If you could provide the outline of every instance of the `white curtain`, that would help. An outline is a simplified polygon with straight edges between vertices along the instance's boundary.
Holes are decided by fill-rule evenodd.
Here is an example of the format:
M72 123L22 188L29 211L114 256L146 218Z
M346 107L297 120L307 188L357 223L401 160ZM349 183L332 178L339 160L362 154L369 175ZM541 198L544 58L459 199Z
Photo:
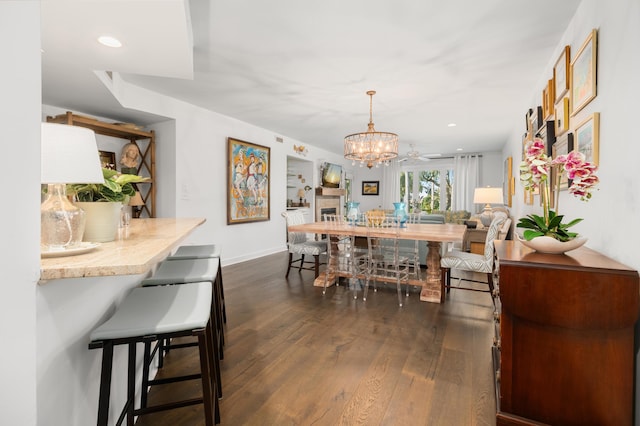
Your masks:
M382 209L393 209L393 203L401 201L400 196L400 166L398 161L391 161L388 166L383 166L383 184L381 189L382 195Z
M473 202L473 197L474 191L479 182L479 156L475 155L469 156L454 156L454 184L452 206L452 210L466 210L475 214L475 206Z

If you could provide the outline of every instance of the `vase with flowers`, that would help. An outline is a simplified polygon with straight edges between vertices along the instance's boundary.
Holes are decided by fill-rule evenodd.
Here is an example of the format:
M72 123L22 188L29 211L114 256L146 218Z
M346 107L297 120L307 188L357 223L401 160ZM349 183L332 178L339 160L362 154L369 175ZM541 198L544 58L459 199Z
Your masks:
M564 216L558 213L560 184L565 173L570 182L568 192L584 201L588 201L592 197L592 193L599 181L596 175L597 166L585 160L585 156L577 151L573 151L568 154L550 158L545 152L544 142L540 139L536 138L526 146L526 157L520 165L520 179L526 190L538 190L541 197L543 212L542 216L531 214L519 219L517 227L525 229L521 239L522 243L538 251L552 253L562 253L577 248L585 243L587 239L568 229L583 220L580 218L573 219L567 223L563 223Z

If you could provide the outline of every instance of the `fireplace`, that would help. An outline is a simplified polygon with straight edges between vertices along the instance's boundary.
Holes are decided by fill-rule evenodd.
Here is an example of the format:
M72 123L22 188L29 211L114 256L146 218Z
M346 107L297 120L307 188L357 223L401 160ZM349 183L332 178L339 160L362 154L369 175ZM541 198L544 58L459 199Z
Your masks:
M320 219L321 221L324 220L324 215L327 214L337 214L337 209L334 207L330 207L332 208L321 208L320 211Z
M315 212L316 221L322 221L322 214L342 214L341 203L341 197L345 195L345 189L317 187L316 189Z

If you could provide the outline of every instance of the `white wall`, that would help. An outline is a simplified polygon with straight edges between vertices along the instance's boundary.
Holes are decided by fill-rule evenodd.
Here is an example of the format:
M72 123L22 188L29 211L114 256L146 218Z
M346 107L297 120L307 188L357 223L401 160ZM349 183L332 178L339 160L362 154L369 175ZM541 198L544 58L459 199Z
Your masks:
M2 125L4 193L4 199L0 213L2 228L3 251L0 266L2 273L2 295L0 299L0 335L2 339L2 349L0 353L0 425L36 425L36 338L35 291L39 273L40 261L39 256L40 152L41 59L40 46L40 2L34 0L0 1L0 51L2 55L2 66L0 70L0 121Z

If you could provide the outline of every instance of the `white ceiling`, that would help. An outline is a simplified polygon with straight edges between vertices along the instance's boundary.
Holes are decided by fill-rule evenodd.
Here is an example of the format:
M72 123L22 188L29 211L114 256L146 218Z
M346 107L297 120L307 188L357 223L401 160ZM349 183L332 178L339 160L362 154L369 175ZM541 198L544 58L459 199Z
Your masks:
M108 70L121 73L126 81L274 131L274 135L292 138L341 153L344 135L366 130L369 117L368 89L378 91L373 98L373 118L377 130L398 133L402 153L408 152L412 143L420 153L454 153L458 147L467 152L500 150L516 123L522 121L531 96L542 72L556 53L556 46L581 0L325 0L321 1L281 0L268 1L250 0L42 0L43 103L145 125L159 119L151 115L122 109L91 70ZM97 36L107 33L121 38L124 48L108 49L95 42Z

